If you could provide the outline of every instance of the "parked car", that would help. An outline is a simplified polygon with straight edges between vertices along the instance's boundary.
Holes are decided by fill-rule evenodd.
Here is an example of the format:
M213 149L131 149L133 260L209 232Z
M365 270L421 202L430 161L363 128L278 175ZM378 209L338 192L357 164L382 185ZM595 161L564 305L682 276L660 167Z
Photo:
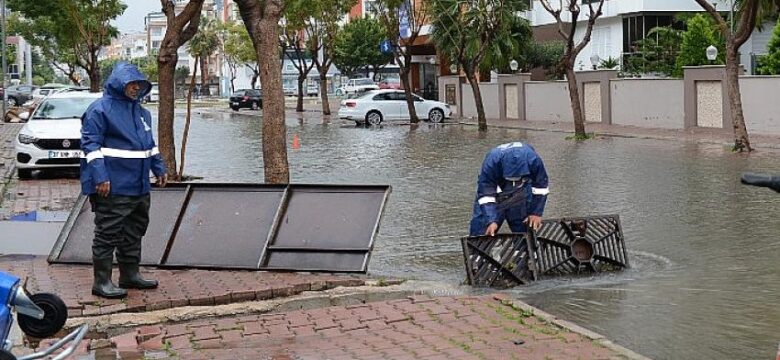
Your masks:
M14 143L16 158L16 168L20 179L29 179L32 175L32 171L56 168L79 168L81 153L80 149L81 127L81 117L91 103L102 96L102 93L91 93L87 91L67 91L48 96L34 111L20 131Z
M32 98L37 99L41 99L47 96L57 92L62 91L68 88L70 86L63 84L58 84L50 83L42 86L34 90L32 94Z
M253 110L256 110L263 107L262 94L259 89L242 89L234 91L230 98L230 108L235 111L237 111L241 108L249 108Z
M402 89L402 86L400 76L397 74L390 74L382 77L378 84L380 89Z
M283 85L283 92L285 96L293 96L297 94L297 87L290 85Z
M158 83L152 83L152 87L149 93L145 98L144 100L147 102L158 102L159 100L159 90Z
M335 95L340 96L354 94L372 90L378 90L379 86L371 79L367 78L358 78L356 79L351 79L343 86L337 89L336 89Z
M319 87L317 83L315 82L309 82L307 86L306 93L307 96L317 96L319 92Z
M14 85L7 88L7 101L10 106L18 106L23 104L32 98L33 92L37 87L30 85Z
M358 124L378 125L385 121L409 120L408 106L406 102L406 96L403 91L395 90L374 90L354 99L342 100L338 114L340 118L354 121ZM426 100L413 94L416 113L420 119L427 120L436 123L440 123L451 116L451 110L447 104L441 102Z

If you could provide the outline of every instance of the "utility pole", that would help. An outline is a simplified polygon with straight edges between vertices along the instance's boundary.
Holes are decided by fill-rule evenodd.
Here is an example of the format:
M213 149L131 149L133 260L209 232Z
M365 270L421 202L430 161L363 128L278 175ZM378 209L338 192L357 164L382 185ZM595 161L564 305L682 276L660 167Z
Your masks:
M0 10L2 13L0 16L0 37L2 40L2 44L1 48L2 54L2 86L3 90L2 113L2 119L0 119L0 122L4 122L5 120L7 101L6 70L7 72L6 45L6 35L5 31L6 19L5 14L6 16L5 0L0 0Z

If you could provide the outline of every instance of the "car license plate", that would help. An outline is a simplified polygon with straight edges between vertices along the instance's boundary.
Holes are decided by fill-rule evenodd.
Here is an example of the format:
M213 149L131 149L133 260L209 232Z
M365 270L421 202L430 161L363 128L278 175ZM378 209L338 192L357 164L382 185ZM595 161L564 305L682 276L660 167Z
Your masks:
M75 151L49 151L48 155L49 159L71 158L80 158L82 153L82 152L78 150L73 150Z
M230 104L235 105L239 105L239 103L237 102L233 102Z

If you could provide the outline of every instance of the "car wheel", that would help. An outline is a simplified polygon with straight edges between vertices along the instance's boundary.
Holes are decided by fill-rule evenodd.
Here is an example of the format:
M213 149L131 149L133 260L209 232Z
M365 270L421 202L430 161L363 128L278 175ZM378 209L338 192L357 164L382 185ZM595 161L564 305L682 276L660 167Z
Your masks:
M19 100L14 97L9 97L8 100L8 104L11 106L18 106L19 104Z
M442 110L438 109L432 109L429 113L428 117L431 122L436 123L441 123L444 119L444 114Z
M239 109L240 108L236 107L231 106L231 109L234 111L239 111Z
M32 169L17 169L17 172L18 178L24 180L33 178L32 177Z
M377 125L381 124L382 120L383 120L382 115L380 112L376 111L370 111L366 116L366 124L369 125Z
M343 91L341 89L337 89L335 92L336 97L337 96L341 96L343 95Z
M263 107L263 105L262 100L258 102L258 106L261 110Z
M252 102L251 105L251 110L258 110L258 103L256 102Z
M17 360L17 358L11 353L5 350L0 350L0 360Z

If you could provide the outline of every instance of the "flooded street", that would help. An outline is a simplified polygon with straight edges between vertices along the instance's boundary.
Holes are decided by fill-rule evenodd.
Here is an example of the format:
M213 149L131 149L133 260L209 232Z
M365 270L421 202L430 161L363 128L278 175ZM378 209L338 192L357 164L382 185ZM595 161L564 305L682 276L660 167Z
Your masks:
M746 157L730 153L723 146L640 139L606 138L578 144L564 139L565 134L493 128L485 135L477 133L476 127L457 125L433 126L425 123L411 132L408 125L366 129L343 123L326 124L288 119L288 138L299 136L301 147L288 152L293 183L389 184L393 187L370 267L372 274L460 282L465 278L459 238L467 232L477 173L486 150L498 144L518 140L530 142L544 158L551 181L546 217L604 214L620 214L633 268L626 272L598 277L548 281L511 291L526 302L604 334L621 344L653 358L701 359L716 358L766 358L774 355L779 339L780 312L777 308L780 243L780 196L766 189L750 188L738 184L742 171L776 171L776 153L765 152ZM250 116L207 115L192 125L191 150L186 172L214 181L262 182L259 120Z
M619 214L632 267L625 272L594 277L545 281L510 291L512 295L549 312L593 330L637 352L658 359L750 359L774 357L780 337L780 311L776 305L780 292L780 238L780 196L769 190L742 186L738 178L743 171L778 172L776 152L761 151L748 157L731 153L724 146L644 139L602 138L581 143L564 140L564 133L491 128L487 134L479 134L476 127L452 124L436 126L425 123L413 130L408 126L364 128L341 122L323 124L310 112L306 121L288 117L288 145L297 137L301 148L288 150L293 183L364 184L388 184L393 186L370 264L370 275L411 278L459 283L465 278L459 237L467 235L477 173L486 152L495 145L518 140L532 144L544 159L550 178L550 196L545 214L546 218L606 214ZM261 122L257 114L197 110L191 127L185 174L203 177L204 182L262 182ZM183 120L176 123L180 135Z

